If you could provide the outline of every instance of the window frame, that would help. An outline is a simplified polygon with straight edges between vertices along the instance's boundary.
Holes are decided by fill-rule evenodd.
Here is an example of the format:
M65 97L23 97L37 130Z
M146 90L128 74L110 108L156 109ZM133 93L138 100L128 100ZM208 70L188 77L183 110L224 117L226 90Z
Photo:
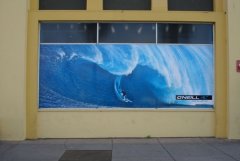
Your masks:
M167 0L152 0L152 10L148 11L103 11L102 0L88 0L87 5L87 10L77 10L72 11L66 10L38 10L38 0L31 0L28 15L28 28L27 51L27 57L26 96L27 103L26 108L27 116L26 125L26 134L28 139L38 138L38 122L39 114L55 112L64 112L58 109L56 110L50 109L46 111L39 111L37 104L38 100L38 86L37 88L38 80L38 58L39 46L39 22L44 21L64 21L68 20L73 21L85 21L89 22L98 21L104 22L115 21L123 21L130 22L128 21L167 22L192 22L213 23L215 30L214 41L215 51L215 109L208 111L196 109L176 109L168 110L164 109L144 110L146 112L154 112L158 113L171 112L172 114L185 113L198 113L196 112L204 113L208 112L213 113L213 118L215 123L213 128L215 128L214 133L216 137L227 137L227 84L227 67L226 63L227 57L226 51L227 47L225 42L226 36L226 25L224 0L214 0L214 12L190 11L168 11L167 4ZM79 111L71 110L66 112L84 112L88 113L103 112L112 112L121 113L125 111L121 110L103 109L91 110L84 109ZM137 110L125 110L128 112L143 112L143 110L135 109Z

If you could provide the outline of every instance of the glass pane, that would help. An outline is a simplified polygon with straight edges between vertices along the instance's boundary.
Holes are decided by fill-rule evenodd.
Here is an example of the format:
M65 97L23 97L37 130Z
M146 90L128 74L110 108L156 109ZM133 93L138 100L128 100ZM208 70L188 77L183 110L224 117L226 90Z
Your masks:
M101 23L99 27L99 42L102 43L155 43L156 41L156 27L155 23Z
M172 43L191 44L212 44L213 42L213 25L211 24L183 24L165 23L159 23L158 26L158 43Z
M40 42L43 43L96 43L97 37L97 24L95 23L41 23L41 29Z
M42 10L85 10L86 8L86 0L39 0L39 9Z
M184 11L213 11L213 0L168 0L168 8L169 10Z
M151 10L151 0L103 0L103 9L106 10Z

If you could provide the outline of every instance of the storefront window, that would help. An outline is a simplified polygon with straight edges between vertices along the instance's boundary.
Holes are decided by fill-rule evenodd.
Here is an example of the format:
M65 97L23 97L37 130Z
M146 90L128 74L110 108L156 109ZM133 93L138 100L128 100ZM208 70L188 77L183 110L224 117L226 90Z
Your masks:
M132 108L212 108L214 105L214 59L213 28L213 24L192 24L170 23L119 23L41 23L41 34L39 76L39 108Z

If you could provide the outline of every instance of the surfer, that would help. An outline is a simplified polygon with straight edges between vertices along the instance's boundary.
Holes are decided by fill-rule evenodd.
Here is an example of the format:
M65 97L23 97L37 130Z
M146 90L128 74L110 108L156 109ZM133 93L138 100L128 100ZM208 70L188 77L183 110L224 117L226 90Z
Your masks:
M122 97L124 102L133 102L127 98L127 94L126 91L122 90L121 93Z
M117 77L116 77L114 85L115 92L118 99L123 102L133 102L127 98L127 92L121 88L121 78L123 77L119 76Z
M126 91L122 90L122 92L121 93L125 101L126 97Z

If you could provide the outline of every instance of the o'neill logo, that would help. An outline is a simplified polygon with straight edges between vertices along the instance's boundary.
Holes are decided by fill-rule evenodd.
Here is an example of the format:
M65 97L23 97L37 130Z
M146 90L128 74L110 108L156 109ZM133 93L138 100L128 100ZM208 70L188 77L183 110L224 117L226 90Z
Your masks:
M212 100L212 96L210 95L176 95L176 100Z

